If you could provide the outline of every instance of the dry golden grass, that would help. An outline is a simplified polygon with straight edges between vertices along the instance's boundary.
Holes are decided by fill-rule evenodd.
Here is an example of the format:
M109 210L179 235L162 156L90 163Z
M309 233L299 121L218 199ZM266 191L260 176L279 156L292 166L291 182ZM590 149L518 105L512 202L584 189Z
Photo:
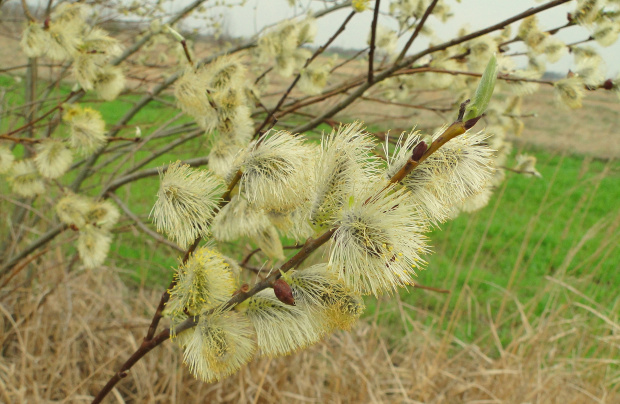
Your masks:
M469 345L448 334L434 334L431 328L417 320L415 308L381 302L389 310L399 310L406 332L396 342L387 336L399 332L381 325L382 309L377 310L375 317L362 321L349 333L338 333L312 348L289 357L256 360L232 377L216 384L205 384L193 379L182 363L182 355L173 344L167 343L155 350L135 366L109 397L107 402L189 403L195 402L250 403L310 402L323 403L384 402L467 403L617 403L620 399L620 378L618 348L620 341L620 324L594 304L571 303L570 296L579 293L577 288L549 277L548 287L539 295L546 298L547 305L542 316L532 316L528 309L538 302L516 303L513 311L506 310L501 326L511 328L513 338L507 346L501 346L495 323L489 320L488 338ZM52 259L50 254L34 275L21 274L10 283L19 287L4 287L0 292L0 320L3 354L0 360L0 401L8 403L88 402L112 373L139 345L161 291L135 290L125 286L114 269L66 272L67 264L59 257Z

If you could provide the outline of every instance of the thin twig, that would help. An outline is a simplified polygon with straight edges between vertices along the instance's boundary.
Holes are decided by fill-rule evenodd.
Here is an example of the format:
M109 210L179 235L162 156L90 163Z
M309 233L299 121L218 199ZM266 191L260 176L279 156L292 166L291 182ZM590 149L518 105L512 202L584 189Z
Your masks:
M113 199L116 203L125 213L129 218L133 220L136 224L142 231L150 236L158 242L166 245L176 250L181 252L185 252L185 249L182 248L177 244L167 239L160 234L154 231L148 227L145 223L141 221L139 217L131 211L129 207L125 204L122 201L116 194L110 192L106 195L111 199Z
M401 52L394 63L394 64L398 64L404 57L406 53L409 49L421 31L426 21L431 14L438 1L439 0L433 0L431 4L426 8L425 12L420 20L411 36L403 48Z
M6 133L0 136L10 136L20 132L23 130L28 128L55 112L56 110L61 109L63 104L69 100L70 98L79 93L83 93L83 90L79 90L78 92L72 92L59 103L57 105L41 116L39 118L32 120L26 124L12 131Z
M393 73L412 64L421 58L429 54L449 48L476 38L497 30L502 29L506 26L530 16L571 1L572 0L555 0L537 7L529 9L503 21L483 29L443 43L432 47L405 58L398 63L376 75L372 83L367 82L366 80L347 97L334 105L312 120L293 129L291 132L302 133L313 129L322 123L326 118L330 118L348 106L360 97L372 86L392 76Z
M37 21L31 13L27 4L27 1L25 0L21 0L21 2L24 14L29 21L34 23L35 22Z
M380 0L376 0L375 5L372 23L371 26L371 35L369 55L368 74L368 79L367 77L368 82L373 82L373 68L374 56L376 44L376 31L379 13L380 4Z
M345 29L347 24L356 13L355 10L349 14L340 27L324 45L317 49L311 57L307 59L304 65L293 81L273 109L267 116L261 125L255 131L254 137L257 137L266 125L270 122L272 118L282 105L292 90L300 79L303 72L314 59L324 52L327 48Z

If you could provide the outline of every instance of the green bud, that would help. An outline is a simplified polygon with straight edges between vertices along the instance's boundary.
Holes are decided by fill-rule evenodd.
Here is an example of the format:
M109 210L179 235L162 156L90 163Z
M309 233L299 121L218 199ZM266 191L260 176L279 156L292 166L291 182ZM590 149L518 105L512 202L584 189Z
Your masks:
M489 103L493 93L498 71L498 66L496 57L494 54L489 61L482 76L472 101L467 107L463 119L464 121L481 116L485 111Z
M350 196L349 198L348 205L349 209L353 207L355 202L355 200L354 196Z
M175 30L169 25L165 25L164 30L171 34L175 39L176 40L180 42L184 41L185 39L182 35Z

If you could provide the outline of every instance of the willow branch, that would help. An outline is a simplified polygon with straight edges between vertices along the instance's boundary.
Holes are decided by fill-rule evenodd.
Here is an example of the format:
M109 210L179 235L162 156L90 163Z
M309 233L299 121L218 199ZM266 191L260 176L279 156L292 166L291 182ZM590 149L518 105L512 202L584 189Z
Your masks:
M2 276L13 268L19 261L27 256L31 253L47 243L53 239L62 232L67 229L67 225L58 225L50 230L46 233L33 242L13 257L8 260L0 269L0 276Z
M273 271L271 275L255 284L250 290L241 289L236 293L224 304L216 310L226 310L246 300L262 290L272 287L274 282L285 273L298 266L312 253L332 238L338 227L333 227L316 238L309 238L295 255L280 267L278 271ZM93 403L99 403L119 381L127 375L127 371L138 361L155 347L169 339L171 332L167 327L155 337L149 340L144 340L141 345L114 375L97 395ZM429 148L425 156L427 157L453 137L458 130L452 130L448 128L445 134L441 136L433 143L435 147ZM181 333L197 325L200 316L191 316L174 329L176 334ZM242 175L239 170L229 185L227 192L228 195ZM162 296L158 310L161 314L159 308L163 309L162 301L167 300L169 295L166 290ZM161 315L156 314L154 318L155 327L148 329L154 331ZM202 315L211 314L215 309L212 309ZM468 121L462 125L468 126L472 123ZM175 285L173 280L169 289Z
M27 1L25 0L21 0L22 7L24 14L29 21L31 22L35 22L37 21L31 13L27 4Z
M183 72L179 72L167 78L153 89L150 93L142 97L133 108L128 111L117 123L114 128L106 135L112 137L116 136L122 127L128 123L138 112L148 104L157 96L180 78ZM92 168L99 157L105 150L105 146L90 157L85 164L70 187L74 192L78 190L84 180L92 174ZM255 46L255 42L251 42L238 46L230 50L219 52L202 59L196 66L207 64L219 57L228 54L232 54Z
M20 127L16 129L6 133L0 136L1 137L6 139L12 135L16 134L24 130L29 128L38 122L44 119L58 110L62 108L62 104L63 104L76 94L82 92L83 94L83 90L79 90L77 93L72 92L65 98L54 107L38 118L32 120Z
M336 32L328 40L325 44L317 49L310 58L307 59L304 65L293 81L273 109L267 116L260 126L255 131L254 137L258 136L265 126L271 121L275 114L283 104L292 90L300 79L303 72L315 58L325 51L330 44L345 30L347 24L356 13L354 10L347 17Z
M373 18L371 26L371 35L369 55L368 76L368 82L373 82L373 70L374 56L376 44L376 31L379 13L380 4L380 0L376 0L375 5Z
M111 62L113 66L119 65L123 61L136 52L150 40L157 33L152 31L141 37L138 41L124 51L124 52ZM207 0L197 0L191 3L165 23L167 25L173 25L184 17L198 7Z
M164 166L156 167L138 171L128 175L118 178L110 183L100 194L104 195L110 192L113 192L120 187L128 183L144 178L159 175L159 172L166 172L169 166L168 164ZM208 157L197 157L199 158L189 159L181 162L194 167L208 164Z
M312 129L322 123L326 118L330 118L348 106L361 96L372 86L392 76L394 72L411 64L428 54L443 50L489 33L503 28L508 25L525 18L543 11L571 1L572 0L555 0L537 7L529 9L503 21L483 29L443 43L427 49L405 58L399 62L388 68L375 77L372 84L366 81L353 91L345 98L331 107L316 118L307 123L294 128L293 132L301 133Z
M436 5L439 0L433 0L429 6L428 6L419 22L416 27L413 33L403 48L403 49L397 58L394 64L398 64L404 57L406 53L409 49L415 40L418 36L426 22L426 21L431 14Z
M359 56L364 53L368 50L368 47L362 49L349 58L345 60L331 69L330 72L331 73L332 73L341 67L354 60Z

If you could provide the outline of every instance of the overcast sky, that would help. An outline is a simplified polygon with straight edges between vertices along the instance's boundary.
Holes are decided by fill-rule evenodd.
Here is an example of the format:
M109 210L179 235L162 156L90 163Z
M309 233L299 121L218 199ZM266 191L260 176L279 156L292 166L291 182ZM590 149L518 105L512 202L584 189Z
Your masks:
M447 0L446 4L450 6L456 16L444 24L432 16L428 22L439 38L447 40L453 38L460 27L467 25L472 30L481 29L510 17L531 7L539 6L543 3L532 0L463 0L459 3L454 0ZM296 15L303 14L307 4L316 11L326 6L322 1L304 1L300 3L305 7L289 7L287 0L248 0L244 6L230 9L216 8L211 12L225 14L225 24L230 35L249 37L253 35L265 26ZM348 48L365 48L373 12L368 10L355 16L333 45ZM318 33L315 44L322 44L334 33L351 9L345 8L320 19L318 25ZM576 1L539 13L541 27L547 30L566 23L566 14L574 9ZM620 69L620 41L610 47L601 48L594 42L587 44L598 49L606 61L608 76L615 76ZM571 27L560 32L558 37L569 43L585 39L591 34L582 27ZM572 66L572 57L566 56L557 63L548 66L548 70L565 72ZM397 29L397 24L390 17L380 16L379 23ZM423 49L429 42L422 38L413 46L412 51ZM382 0L381 11L388 11L390 0ZM174 1L176 7L188 1ZM525 64L526 58L521 56L520 60ZM512 48L518 50L518 46Z

